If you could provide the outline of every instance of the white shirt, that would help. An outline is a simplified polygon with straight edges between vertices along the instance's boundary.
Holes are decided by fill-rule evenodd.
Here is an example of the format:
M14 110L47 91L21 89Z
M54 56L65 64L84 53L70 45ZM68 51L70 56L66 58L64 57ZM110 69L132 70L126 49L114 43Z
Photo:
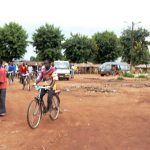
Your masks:
M32 73L33 72L33 68L34 67L30 66L28 68L29 73Z

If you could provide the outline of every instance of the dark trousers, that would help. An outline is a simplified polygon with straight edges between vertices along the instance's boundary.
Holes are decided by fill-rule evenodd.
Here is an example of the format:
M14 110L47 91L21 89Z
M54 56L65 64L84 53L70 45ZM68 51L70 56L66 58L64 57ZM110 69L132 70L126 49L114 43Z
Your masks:
M20 78L21 84L23 84L26 77L27 76L22 76L22 74Z
M51 89L48 91L44 89L41 89L41 93L40 98L43 99L43 96L48 92L47 105L48 110L52 104L52 99L53 95L55 92L55 91Z
M0 89L0 115L2 113L6 113L5 103L6 95L6 89Z

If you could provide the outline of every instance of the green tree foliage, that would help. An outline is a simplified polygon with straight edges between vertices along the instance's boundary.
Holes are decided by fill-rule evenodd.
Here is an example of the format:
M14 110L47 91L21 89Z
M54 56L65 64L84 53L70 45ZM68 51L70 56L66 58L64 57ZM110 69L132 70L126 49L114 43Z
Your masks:
M31 56L30 59L30 61L37 61L37 58L35 56Z
M123 51L122 56L123 60L129 63L132 62L133 65L140 64L147 64L149 62L150 56L148 48L149 43L146 40L146 39L149 35L149 32L145 29L140 28L138 29L133 31L130 29L124 30L121 37L120 36L121 43L123 47ZM133 36L133 40L132 42L132 38ZM132 45L133 43L133 47Z
M3 60L8 61L10 61L14 59L18 59L22 57L25 53L26 51L26 47L28 43L27 42L27 38L28 36L25 30L19 24L11 22L11 23L3 25L5 26L1 28L0 29L0 56Z
M59 28L55 28L53 25L45 24L46 25L42 26L38 29L36 31L33 35L33 45L36 49L37 57L41 60L49 59L53 61L59 59L61 59L62 56L61 51L61 43L64 38L64 37L61 32Z
M99 32L94 34L92 38L94 38L92 39L96 42L98 49L98 51L95 58L96 62L101 63L103 63L109 61L113 61L115 60L120 56L121 52L121 47L119 41L119 40L116 35L112 32L104 31L106 32L100 33Z
M71 37L64 42L66 43L63 43L63 48L65 49L65 53L66 59L71 60L69 61L74 62L80 63L82 62L93 61L94 57L94 53L96 53L97 47L96 48L96 43L91 39L86 36L79 34L74 34L76 35L71 34Z

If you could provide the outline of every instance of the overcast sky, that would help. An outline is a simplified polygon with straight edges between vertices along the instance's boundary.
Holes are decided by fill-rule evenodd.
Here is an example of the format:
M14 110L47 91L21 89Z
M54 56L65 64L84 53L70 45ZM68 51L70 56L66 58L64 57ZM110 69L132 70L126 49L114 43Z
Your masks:
M18 23L23 26L23 28L27 31L29 35L29 39L31 39L33 33L37 28L46 23L52 24L58 28L59 26L66 38L72 33L80 33L86 35L92 35L97 32L102 32L106 30L113 31L119 36L123 30L130 26L132 21L136 22L135 23L135 28L140 27L145 28L150 31L150 12L149 8L150 4L149 0L0 0L0 26L2 26L6 23L8 23L12 21ZM33 52L33 48L34 47L30 46L26 49L29 51L25 54L25 59L29 59L31 55L35 55ZM140 24L136 24L137 22L141 22Z

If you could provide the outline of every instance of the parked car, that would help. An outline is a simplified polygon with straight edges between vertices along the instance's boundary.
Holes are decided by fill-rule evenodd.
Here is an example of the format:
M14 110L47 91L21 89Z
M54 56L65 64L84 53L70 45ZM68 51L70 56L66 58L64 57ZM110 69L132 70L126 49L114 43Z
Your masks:
M108 75L113 75L116 69L117 72L117 70L121 71L126 72L130 70L129 65L125 62L107 62L103 63L103 64L99 66L99 73L101 76Z
M69 80L70 78L70 65L69 61L54 61L54 65L56 69L57 75L58 73L58 78L61 79L65 79Z

